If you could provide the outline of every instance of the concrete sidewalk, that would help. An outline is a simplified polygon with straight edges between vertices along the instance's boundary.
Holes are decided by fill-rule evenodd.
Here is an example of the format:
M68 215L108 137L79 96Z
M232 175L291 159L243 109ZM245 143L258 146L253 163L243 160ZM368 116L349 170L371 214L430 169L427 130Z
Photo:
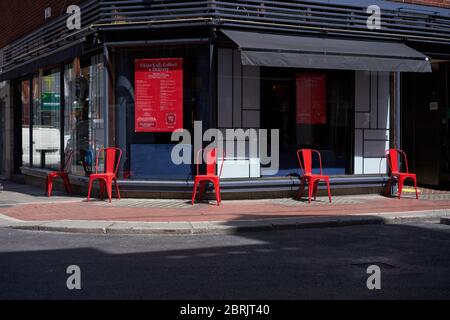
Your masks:
M85 199L80 197L68 197L56 192L53 198L44 197L42 190L31 186L9 183L4 183L4 190L0 192L0 227L32 230L89 233L124 234L203 234L208 233L217 234L253 231L301 228L331 227L352 225L420 221L439 222L441 218L450 218L450 191L422 190L421 199L405 198L400 199L383 197L378 195L340 196L333 197L333 204L328 203L328 198L320 198L310 204L306 201L300 201L292 199L277 199L224 201L218 208L214 202L197 204L193 206L186 200L130 199L114 200L111 204L105 201L97 200L87 203Z

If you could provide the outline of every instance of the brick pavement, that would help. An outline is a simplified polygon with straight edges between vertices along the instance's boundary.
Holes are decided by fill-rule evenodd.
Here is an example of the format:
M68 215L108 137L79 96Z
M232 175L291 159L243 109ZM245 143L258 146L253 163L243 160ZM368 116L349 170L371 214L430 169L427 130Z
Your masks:
M422 189L420 200L414 200L412 193L406 193L403 199L385 197L378 195L342 196L333 196L333 203L329 204L326 197L319 197L317 201L310 204L304 200L300 201L292 199L236 200L223 201L220 207L216 206L214 200L207 203L199 203L192 206L188 200L134 199L113 200L111 204L106 201L96 200L87 203L84 198L76 197L57 197L47 198L42 196L40 191L28 186L22 188L15 185L7 185L7 191L2 191L0 198L7 204L0 207L0 214L23 221L58 221L65 220L151 222L185 222L218 221L253 220L268 218L282 218L324 216L346 216L362 214L372 214L450 209L450 192Z
M13 218L26 221L73 220L139 221L152 222L176 222L251 220L266 218L302 217L317 216L342 216L360 214L399 212L450 209L450 200L417 200L409 198L398 199L379 196L363 197L350 197L334 197L334 203L328 204L325 198L320 198L317 202L310 204L290 199L255 200L223 201L222 206L215 206L214 202L197 204L192 207L187 201L177 200L152 200L142 201L136 206L136 200L130 199L116 200L111 204L99 201L87 203L86 201L25 204L1 208L0 213Z

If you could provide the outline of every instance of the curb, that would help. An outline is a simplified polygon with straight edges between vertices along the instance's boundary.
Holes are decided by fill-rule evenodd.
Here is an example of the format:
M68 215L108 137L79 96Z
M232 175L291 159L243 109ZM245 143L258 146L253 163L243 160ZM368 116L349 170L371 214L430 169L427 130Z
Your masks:
M362 214L356 214L349 216L326 216L264 219L252 220L228 221L204 222L129 222L65 220L53 221L26 222L13 219L0 215L0 228L23 230L91 234L134 235L190 235L213 234L234 234L246 232L269 231L314 228L327 228L360 225L405 223L416 222L428 222L450 224L450 208L441 210L436 210L401 212Z
M140 235L190 235L213 234L234 234L246 232L267 231L314 228L322 228L372 224L381 224L385 221L379 217L321 217L268 219L251 221L211 222L144 222L140 223L132 222L73 221L57 221L33 223L34 222L16 223L5 225L0 224L0 228L5 228L23 230L91 234Z

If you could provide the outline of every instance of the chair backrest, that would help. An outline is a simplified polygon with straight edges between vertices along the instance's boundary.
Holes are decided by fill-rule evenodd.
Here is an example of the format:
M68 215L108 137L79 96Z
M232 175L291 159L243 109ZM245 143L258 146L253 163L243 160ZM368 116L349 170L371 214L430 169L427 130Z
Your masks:
M311 175L312 173L312 169L313 153L315 153L318 155L320 167L320 173L322 176L322 164L320 152L316 150L312 149L301 149L297 151L297 156L301 170L302 170L302 175Z
M206 174L209 175L216 175L217 157L218 150L217 148L213 148L211 149L200 149L197 153L197 175L199 175L199 167L202 162L200 159L200 155L204 152L206 152ZM225 152L222 152L222 158L219 175L218 176L220 177L222 173L223 166L225 154Z
M96 167L95 172L98 173L99 165L98 167L100 155L103 153L105 162L104 163L104 173L109 174L114 174L116 175L119 168L120 161L122 156L122 150L119 148L111 147L107 147L109 148L102 148L98 150L96 161Z
M385 151L388 164L391 171L392 172L401 172L401 161L404 160L405 165L406 169L406 173L409 173L409 169L408 164L407 157L405 153L402 150L398 149L391 148L391 149ZM399 159L399 155L400 153L400 157Z

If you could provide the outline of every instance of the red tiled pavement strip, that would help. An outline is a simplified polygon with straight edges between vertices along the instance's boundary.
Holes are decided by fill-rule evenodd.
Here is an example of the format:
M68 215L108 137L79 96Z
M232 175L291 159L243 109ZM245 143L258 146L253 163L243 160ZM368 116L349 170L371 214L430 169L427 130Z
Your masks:
M27 204L4 208L0 208L0 213L19 220L28 221L78 220L127 221L163 222L188 222L213 221L252 220L256 219L317 216L343 216L359 214L368 214L398 212L450 209L450 200L433 201L429 200L418 200L405 198L401 199L377 197L364 199L363 203L353 204L303 204L292 206L283 205L274 201L255 200L249 201L225 201L218 207L213 204L197 204L191 207L177 208L161 208L123 207L92 202L37 204Z

